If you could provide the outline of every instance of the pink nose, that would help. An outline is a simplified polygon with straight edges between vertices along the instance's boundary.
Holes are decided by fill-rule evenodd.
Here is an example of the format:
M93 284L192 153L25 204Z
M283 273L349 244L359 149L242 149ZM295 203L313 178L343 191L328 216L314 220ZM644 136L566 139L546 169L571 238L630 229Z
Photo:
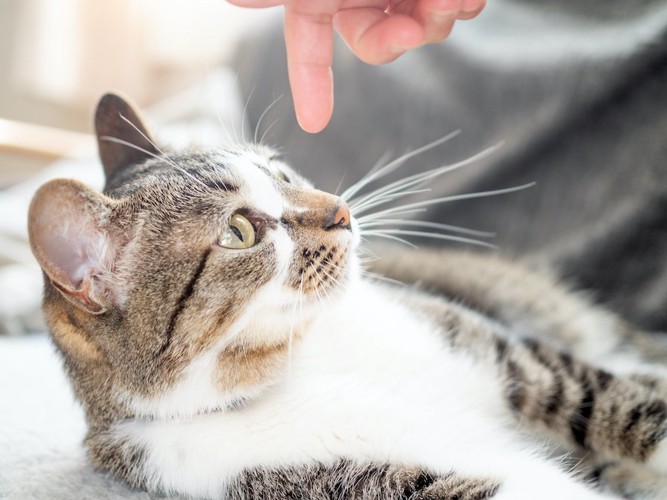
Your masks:
M351 218L349 208L345 201L341 200L336 208L335 212L326 225L325 229L329 230L338 227L345 229L350 229L350 224Z

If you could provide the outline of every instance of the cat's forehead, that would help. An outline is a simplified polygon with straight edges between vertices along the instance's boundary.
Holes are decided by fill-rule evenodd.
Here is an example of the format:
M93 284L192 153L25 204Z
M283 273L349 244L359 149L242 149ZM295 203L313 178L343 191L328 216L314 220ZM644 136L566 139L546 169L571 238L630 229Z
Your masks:
M222 149L207 151L184 152L163 157L162 165L173 177L181 177L186 181L195 180L189 175L197 175L201 177L226 179L237 188L268 178L275 179L281 175L282 170L289 169L286 164L278 160L278 155L271 150L252 147L237 147L232 149Z
M203 188L220 189L250 196L254 193L260 200L269 197L281 182L287 181L298 186L311 187L310 183L300 176L284 162L280 160L277 153L272 149L261 146L239 146L232 148L203 151L187 151L163 154L160 158L152 158L143 163L129 168L115 176L107 183L106 193L114 197L126 197L138 192L159 188L166 188L197 194Z
M307 187L312 187L311 183L296 172L289 164L282 160L280 153L276 150L262 145L251 145L249 146L243 146L233 150L224 152L221 157L222 162L227 164L232 172L242 178L247 176L249 181L253 179L257 169L272 178L278 177L283 180L287 180L292 184Z

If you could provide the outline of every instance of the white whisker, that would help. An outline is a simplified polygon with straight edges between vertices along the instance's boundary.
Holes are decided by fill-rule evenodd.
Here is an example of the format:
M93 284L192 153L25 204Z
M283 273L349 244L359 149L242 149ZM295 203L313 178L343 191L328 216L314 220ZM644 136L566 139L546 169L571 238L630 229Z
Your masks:
M391 159L392 153L391 151L387 151L381 155L381 156L367 173L360 180L366 179L367 177L373 175L381 168Z
M375 227L392 226L392 225L405 226L424 227L438 229L455 232L468 235L486 238L491 238L495 236L495 233L483 231L474 230L458 226L432 222L407 219L379 219L372 221L359 223L360 229Z
M190 178L204 187L205 190L210 190L210 188L204 183L188 172L174 161L162 150L136 125L130 120L121 113L119 113L120 118L128 124L138 133L162 155L162 158L152 154L152 156L159 159L164 159L170 164ZM126 143L127 146L131 143ZM138 148L135 144L134 146ZM146 151L142 149L142 151Z
M244 104L241 120L241 129L242 141L245 145L248 143L245 132L246 130L246 125L248 120L247 115L247 108L255 90L255 86L253 86L249 93L247 98Z
M415 174L398 180L362 196L358 199L350 201L352 206L357 206L369 200L382 196L402 191L427 182L446 173L465 167L472 163L493 153L500 148L501 144L490 147L464 160L448 165L446 165L420 173Z
M477 198L487 197L511 193L519 191L532 187L536 184L534 182L509 188L455 195L417 202L383 210L372 214L368 217L378 218L379 215L385 215L403 213L403 210L420 208L442 203ZM360 222L367 220L364 216L357 219Z
M298 290L298 300L294 302L294 305L292 309L292 315L290 323L290 328L288 340L288 373L291 373L292 350L293 344L294 332L296 325L297 321L301 319L301 307L303 299L303 285L304 277L302 273ZM296 313L298 308L298 314Z
M156 159L165 161L203 187L206 191L210 191L211 188L181 167L168 157L158 148L151 142L162 155L162 156L157 155L154 153L141 147L127 141L117 138L109 136L101 136L100 140L117 143L134 149L144 153Z
M388 239L397 241L406 245L413 248L417 248L416 245L404 239L391 234L387 234L386 232L380 231L367 231L363 234L366 236L374 236Z
M369 214L362 217L356 219L359 224L360 225L367 222L376 220L383 219L385 214L389 209L378 212ZM391 215L407 215L414 214L427 211L427 208L417 208L413 209L399 210L403 207L395 207L396 211L391 213Z
M399 235L411 236L436 239L466 243L489 248L497 248L495 245L482 241L470 238L463 237L438 233L434 233L422 231L418 231L398 229L387 229L383 230L378 230L367 232L367 234L384 237Z
M271 122L262 135L259 141L260 144L265 144L265 139L268 134L275 124L278 123L279 119L278 117Z
M267 113L271 110L274 105L284 96L281 94L272 101L262 113L259 118L255 127L254 138L254 142L257 143L257 137L262 121Z
M338 192L340 189L344 181L345 177L345 172L343 172L343 174L341 177L341 179L338 184L333 194L338 196Z
M373 169L359 181L346 190L341 196L344 199L348 199L362 188L372 182L390 173L394 170L400 167L403 163L411 158L436 147L450 140L460 134L460 130L458 130L417 149L403 155L377 170Z
M371 279L376 280L387 282L396 285L404 287L406 284L400 281L384 276L383 275L366 270L362 270L363 275Z
M314 271L316 277L320 280L313 289L318 297L319 300L325 299L331 306L333 303L326 289L321 289L322 282L317 269L312 262L309 265Z
M380 258L377 254L368 248L361 246L359 249L360 259L361 263L371 262ZM360 233L363 239L363 232Z
M353 203L349 208L356 213L362 213L370 208L394 201L401 198L429 192L432 190L430 189L418 189L420 190L404 191L396 193L386 194L371 198L365 201Z

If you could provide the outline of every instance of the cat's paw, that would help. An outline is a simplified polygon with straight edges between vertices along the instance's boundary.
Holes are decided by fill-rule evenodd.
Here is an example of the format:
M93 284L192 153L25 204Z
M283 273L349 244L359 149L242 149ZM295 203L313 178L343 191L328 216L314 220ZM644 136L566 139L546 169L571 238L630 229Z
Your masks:
M627 461L615 461L598 464L592 471L591 480L596 483L601 491L628 499L641 500L655 500L667 498L667 478L641 465Z
M667 438L663 438L656 446L654 450L646 462L646 465L653 471L663 476L667 476Z
M437 478L431 477L426 482L424 477L421 478L421 484L416 483L417 489L404 497L413 500L484 500L494 498L500 486L499 482L491 479L477 478L468 478L451 473Z

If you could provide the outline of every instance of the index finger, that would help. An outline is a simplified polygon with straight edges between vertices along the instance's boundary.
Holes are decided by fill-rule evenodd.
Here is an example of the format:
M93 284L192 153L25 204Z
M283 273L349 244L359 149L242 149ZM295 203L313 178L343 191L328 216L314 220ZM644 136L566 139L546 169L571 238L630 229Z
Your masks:
M299 125L307 132L316 133L324 129L331 117L333 109L333 80L332 67L334 38L333 31L333 14L336 10L338 2L307 2L287 4L285 14L285 39L287 52L289 81L293 96L296 115ZM332 3L330 12L321 12L327 3ZM312 3L318 4L310 11L307 5Z

